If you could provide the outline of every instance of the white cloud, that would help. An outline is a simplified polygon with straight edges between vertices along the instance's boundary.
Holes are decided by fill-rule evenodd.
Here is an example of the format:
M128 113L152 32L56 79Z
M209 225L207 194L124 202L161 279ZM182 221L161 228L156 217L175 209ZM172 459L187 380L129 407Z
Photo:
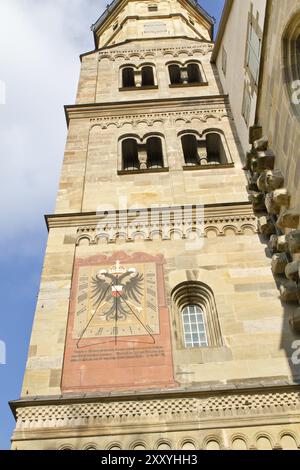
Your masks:
M0 81L4 81L6 88L6 104L0 104L0 157L1 161L0 182L0 208L2 224L0 235L0 244L18 238L18 243L26 243L26 237L22 240L24 230L31 233L40 232L43 221L42 215L53 211L67 131L64 114L63 105L74 103L80 67L79 54L94 49L94 44L90 26L102 12L107 2L102 0L1 0L0 13Z

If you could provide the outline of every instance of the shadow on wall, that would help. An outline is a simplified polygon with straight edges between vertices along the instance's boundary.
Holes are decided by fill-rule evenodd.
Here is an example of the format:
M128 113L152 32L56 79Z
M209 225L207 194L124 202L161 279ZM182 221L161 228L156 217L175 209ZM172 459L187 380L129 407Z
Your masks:
M300 298L300 233L298 229L300 221L300 214L290 207L291 197L285 186L285 179L280 170L275 170L275 155L269 148L268 140L262 136L262 127L252 127L250 131L251 150L247 155L245 170L248 170L248 188L253 207L257 217L261 243L266 246L265 252L267 257L271 258L272 272L278 288L280 298L284 312L280 348L285 351L289 364L292 379L295 383L300 384L300 310L299 306Z

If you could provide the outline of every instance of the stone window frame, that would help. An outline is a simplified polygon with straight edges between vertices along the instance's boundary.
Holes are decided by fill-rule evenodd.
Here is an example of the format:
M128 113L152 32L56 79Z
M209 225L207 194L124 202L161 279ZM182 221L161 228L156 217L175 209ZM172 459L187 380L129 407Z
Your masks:
M182 154L182 163L184 171L193 170L202 170L232 168L234 167L234 163L231 154L224 132L218 128L208 128L200 132L194 129L187 129L178 133L178 137L180 141L181 150ZM182 146L182 140L181 140L184 135L192 135L196 136L198 144L206 138L206 134L214 133L219 134L222 142L226 158L226 162L218 164L212 164L186 165L184 154Z
M140 64L128 63L122 64L119 69L119 91L125 91L158 89L158 81L156 67L155 63L149 62L144 62ZM154 85L150 85L142 86L142 69L145 67L151 67L153 71ZM123 70L127 68L133 69L134 74L135 86L129 87L125 87L123 83Z
M300 8L295 12L293 12L288 21L282 37L282 53L283 75L283 80L285 87L294 115L300 120L300 102L299 104L300 94L299 90L300 88Z
M183 350L199 350L224 347L224 345L214 293L210 286L200 281L186 281L179 284L172 290L171 295L172 308L174 325L175 325L175 336L178 349ZM203 312L207 337L208 346L203 347L185 348L184 332L182 318L182 310L189 305L198 305Z
M183 62L176 60L168 61L165 65L167 69L169 80L169 88L185 87L200 86L207 86L209 85L205 71L203 65L201 61L197 59L189 59ZM196 64L199 68L199 72L201 76L202 80L201 82L189 83L187 75L187 66L190 64ZM170 71L169 67L173 65L179 66L182 83L171 83Z
M152 173L169 172L167 154L167 148L164 134L155 131L153 132L147 132L142 138L139 134L130 133L120 136L118 140L118 169L117 171L118 175L123 175L147 173ZM163 167L159 168L148 168L133 170L124 170L123 165L123 151L122 144L124 140L129 139L135 139L137 142L137 144L144 147L147 141L150 137L156 137L160 138L162 145ZM142 148L142 153L145 153L145 148Z
M250 80L251 92L252 96L254 92L258 93L258 85L260 72L261 56L263 40L263 32L259 25L259 12L255 18L253 11L254 8L253 3L251 3L250 10L248 14L247 34L246 38L245 53L245 57L244 66L248 76ZM249 40L250 28L253 28L253 30L256 34L260 42L260 54L258 68L258 76L257 83L252 75L250 68L248 64L249 48Z

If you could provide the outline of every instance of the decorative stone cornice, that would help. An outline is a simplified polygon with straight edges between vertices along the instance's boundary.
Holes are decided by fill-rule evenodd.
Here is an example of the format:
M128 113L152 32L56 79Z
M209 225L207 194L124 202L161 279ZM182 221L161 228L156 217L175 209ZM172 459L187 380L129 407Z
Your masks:
M50 400L43 405L38 403L26 406L26 403L15 403L17 423L16 435L22 436L51 428L57 433L60 429L87 429L91 431L97 427L104 429L109 427L112 432L114 426L122 427L131 426L140 427L147 420L148 429L158 427L162 421L170 428L180 424L181 429L187 424L192 427L201 422L204 427L209 426L209 422L213 421L215 427L226 426L226 422L230 422L238 418L244 422L254 417L257 421L268 422L277 421L288 415L291 422L299 420L300 404L300 393L299 388L278 388L273 390L257 390L225 391L217 393L211 392L206 394L194 392L180 396L156 395L149 397L139 397L135 396L120 398L98 399L87 401L83 398L80 403L62 403L58 400Z
M101 238L113 244L119 237L129 242L139 239L150 240L158 237L163 240L169 240L175 235L180 238L188 240L190 233L195 232L202 238L207 237L211 231L214 236L225 236L228 229L236 235L242 235L246 233L257 233L257 223L250 204L245 204L229 204L222 206L205 206L167 207L129 211L112 211L103 213L61 214L46 216L48 228L69 227L77 227L77 238L73 241L79 244L82 239L88 240L90 244L97 244Z
M116 116L93 118L90 119L91 125L92 128L97 126L102 130L112 127L121 128L126 125L130 125L134 128L143 123L148 127L153 127L155 123L164 124L169 123L170 125L179 123L190 124L195 120L201 122L206 123L209 118L212 118L218 121L222 121L224 118L231 119L231 113L225 106L216 108L207 106L208 107L200 110L160 113L155 113L121 116Z
M167 99L140 100L138 101L117 102L102 104L97 103L93 104L71 105L65 106L65 111L68 123L72 119L90 119L91 126L98 125L102 125L106 126L111 123L125 122L126 123L141 119L146 120L146 123L156 120L169 120L188 122L188 119L198 118L201 121L205 122L210 117L220 120L225 117L232 120L232 116L227 95L215 95L195 98ZM153 113L153 106L162 111Z
M141 60L146 60L157 57L159 55L166 56L170 56L174 58L178 58L182 55L187 55L190 57L195 57L198 53L198 55L205 56L211 53L213 49L213 43L200 43L193 46L177 47L151 48L136 49L118 50L107 50L98 52L100 61L104 59L109 59L110 61L123 60L132 60L136 59Z

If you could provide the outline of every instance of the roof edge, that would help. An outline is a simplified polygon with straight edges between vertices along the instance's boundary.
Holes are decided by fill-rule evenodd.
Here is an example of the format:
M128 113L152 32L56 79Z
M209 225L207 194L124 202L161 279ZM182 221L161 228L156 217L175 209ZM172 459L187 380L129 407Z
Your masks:
M212 63L216 63L215 62L217 58L222 41L223 37L226 27L229 16L230 15L234 0L226 0L226 2L224 6L220 23L218 30L217 36L215 41L215 45L212 53L211 60Z
M91 27L91 31L92 30L95 35L95 33L108 17L114 10L118 5L120 2L120 0L114 0L109 4L107 5L106 9L103 13L98 19ZM216 21L215 18L210 15L209 14L198 2L197 0L186 0L190 5L194 7L201 12L201 13L209 23L210 23L213 27Z

